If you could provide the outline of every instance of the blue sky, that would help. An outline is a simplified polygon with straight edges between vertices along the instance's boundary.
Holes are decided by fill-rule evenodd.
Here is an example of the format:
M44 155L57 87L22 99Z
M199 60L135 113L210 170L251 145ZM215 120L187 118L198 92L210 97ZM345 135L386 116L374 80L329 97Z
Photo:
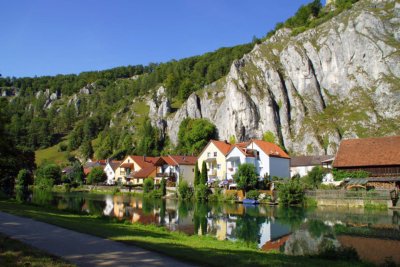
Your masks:
M283 21L294 14L301 5L312 0L172 0L117 0L113 1L99 0L6 0L0 2L1 15L0 20L0 75L5 76L35 76L77 73L82 71L99 70L126 65L147 64L151 62L163 62L213 51L224 46L230 46L250 42L253 36L262 37L278 22Z

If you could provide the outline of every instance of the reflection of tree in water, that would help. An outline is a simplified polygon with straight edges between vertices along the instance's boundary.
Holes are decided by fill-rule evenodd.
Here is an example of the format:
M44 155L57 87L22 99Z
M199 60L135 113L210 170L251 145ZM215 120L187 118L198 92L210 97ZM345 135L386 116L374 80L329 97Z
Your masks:
M106 205L107 204L103 201L96 200L90 199L86 199L87 207L88 209L90 214L94 215L101 216L103 215L103 211Z
M290 226L292 230L298 229L301 226L305 219L305 210L304 208L296 207L278 207L277 209L276 216L280 224L285 224Z
M52 206L56 203L52 203L54 202L54 198L52 193L51 191L41 190L33 190L32 202L35 204L43 206Z
M199 202L195 204L193 219L194 223L194 225L195 233L199 233L199 229L201 231L201 235L205 235L207 232L207 216L209 209L207 205L207 204Z
M160 224L163 225L165 224L166 208L166 202L165 200L161 200L160 203Z
M142 211L144 215L146 215L153 214L154 206L154 200L150 198L143 198L142 207Z
M312 237L317 238L323 236L321 235L333 237L333 234L332 227L326 225L323 221L319 220L312 219L307 222L308 229Z
M236 221L236 226L234 230L233 231L234 235L240 240L244 241L248 246L256 247L257 245L260 241L260 229L261 225L265 222L265 218L261 217L253 217L247 213L242 216L243 217L238 217Z
M178 209L179 217L182 218L186 218L188 216L190 208L192 205L192 203L190 203L183 201L179 201L178 205Z

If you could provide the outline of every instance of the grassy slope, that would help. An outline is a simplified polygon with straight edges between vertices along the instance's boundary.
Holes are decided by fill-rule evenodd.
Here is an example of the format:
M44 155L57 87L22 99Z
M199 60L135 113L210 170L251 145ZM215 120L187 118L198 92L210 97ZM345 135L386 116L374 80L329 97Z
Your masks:
M66 266L64 267L75 266L68 263L64 262L57 258L41 251L26 245L17 240L11 239L5 236L0 234L0 266L5 267L24 266L57 267Z
M35 151L35 155L36 163L39 167L44 161L48 161L53 162L58 164L67 163L68 161L68 152L61 152L57 149L59 149L59 144L57 144L53 146L48 148L42 149Z
M354 262L333 261L317 258L288 256L278 253L267 253L251 248L240 242L220 241L210 237L198 236L188 236L184 234L175 232L170 232L163 228L152 225L146 225L126 223L110 218L101 218L90 215L78 215L53 209L24 204L19 204L13 201L4 200L0 202L0 210L6 212L17 215L29 217L66 228L130 244L161 253L183 260L209 266L220 266L222 262L226 266L330 266L364 266L364 263Z

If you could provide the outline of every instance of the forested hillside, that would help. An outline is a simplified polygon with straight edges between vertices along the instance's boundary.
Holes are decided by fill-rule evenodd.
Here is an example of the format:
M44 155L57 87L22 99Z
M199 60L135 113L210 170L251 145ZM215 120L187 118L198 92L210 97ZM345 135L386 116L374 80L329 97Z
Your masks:
M306 136L307 129L302 127L300 133L289 129L285 120L289 121L297 114L294 109L296 104L287 102L289 97L287 93L274 94L277 83L289 89L301 75L292 78L291 68L301 68L301 64L307 65L302 57L288 59L289 53L284 54L289 44L300 44L292 48L301 50L303 41L319 47L318 38L307 38L314 29L331 27L329 23L337 18L352 17L341 13L352 14L351 9L356 0L339 0L324 8L319 0L315 0L301 7L296 14L284 22L278 23L274 29L261 39L254 38L253 42L229 48L221 48L213 52L176 61L114 68L109 70L84 72L79 74L21 78L0 77L0 91L6 100L1 107L5 117L4 130L15 145L24 150L37 150L47 148L46 153L40 153L41 160L46 159L47 153L63 153L65 159L76 156L82 159L94 156L98 158L115 157L119 158L128 153L152 155L172 152L195 153L204 142L197 140L193 141L194 136L229 138L240 140L251 137L261 138L264 133L272 134L278 143L292 152L305 152L308 145L316 146L315 152L321 152L317 143L324 143L325 133L315 134L320 124L307 128L313 133L310 144L304 141L297 145L295 139L297 133ZM250 99L258 98L260 102L254 101L249 106L233 107L236 117L229 117L225 111L225 124L217 111L227 98L227 88L235 82L243 95L233 94L229 105L241 105ZM319 115L324 117L333 105L320 107L299 92L296 97L303 102L302 110L312 107L322 112L303 112L306 123L312 123ZM263 81L267 75L276 75L281 78L271 84ZM211 125L205 124L205 120L189 122L187 118L197 119L206 118ZM178 133L182 120L187 123L180 128L189 133ZM203 129L209 130L198 134L189 132ZM233 101L236 97L246 100L239 103ZM280 122L285 112L291 116ZM341 137L331 139L326 142L337 142ZM277 73L265 71L271 66ZM249 118L246 112L254 110ZM392 0L384 4L394 5ZM319 73L319 69L313 69L314 73ZM299 117L298 124L304 119ZM399 82L395 76L393 82ZM271 107L271 112L264 111ZM273 125L270 121L279 122Z

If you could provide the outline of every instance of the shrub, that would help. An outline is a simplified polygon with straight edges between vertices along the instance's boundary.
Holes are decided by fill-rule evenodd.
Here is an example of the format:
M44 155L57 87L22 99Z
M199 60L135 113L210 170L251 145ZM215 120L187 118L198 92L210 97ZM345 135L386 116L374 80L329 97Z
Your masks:
M322 167L320 166L315 166L312 170L308 172L308 174L304 177L304 181L312 188L318 188L322 182L324 174L324 171Z
M106 176L102 167L94 167L90 172L88 176L87 177L86 183L89 184L97 184L105 181L107 177Z
M258 181L255 166L252 164L246 163L240 165L237 172L234 176L236 182L238 186L238 188L243 189L247 191L256 187Z
M260 194L259 193L257 190L251 190L246 193L246 198L251 199L257 200Z
M195 190L195 198L200 201L206 201L208 198L209 194L209 190L207 186L203 184L201 184L197 186Z
M189 199L191 198L193 194L192 190L189 186L187 182L187 181L184 180L180 182L178 186L178 192L179 198L184 199Z
M154 188L154 184L153 179L149 178L146 178L143 183L143 193L146 194L150 193Z
M361 170L351 172L340 170L334 168L332 171L332 175L333 175L335 181L342 181L343 179L350 178L365 178L369 177L369 172Z
M284 183L279 185L278 190L278 195L281 203L286 206L291 205L295 205L302 204L304 201L304 190L300 183L297 179L293 180L288 181L290 182Z

